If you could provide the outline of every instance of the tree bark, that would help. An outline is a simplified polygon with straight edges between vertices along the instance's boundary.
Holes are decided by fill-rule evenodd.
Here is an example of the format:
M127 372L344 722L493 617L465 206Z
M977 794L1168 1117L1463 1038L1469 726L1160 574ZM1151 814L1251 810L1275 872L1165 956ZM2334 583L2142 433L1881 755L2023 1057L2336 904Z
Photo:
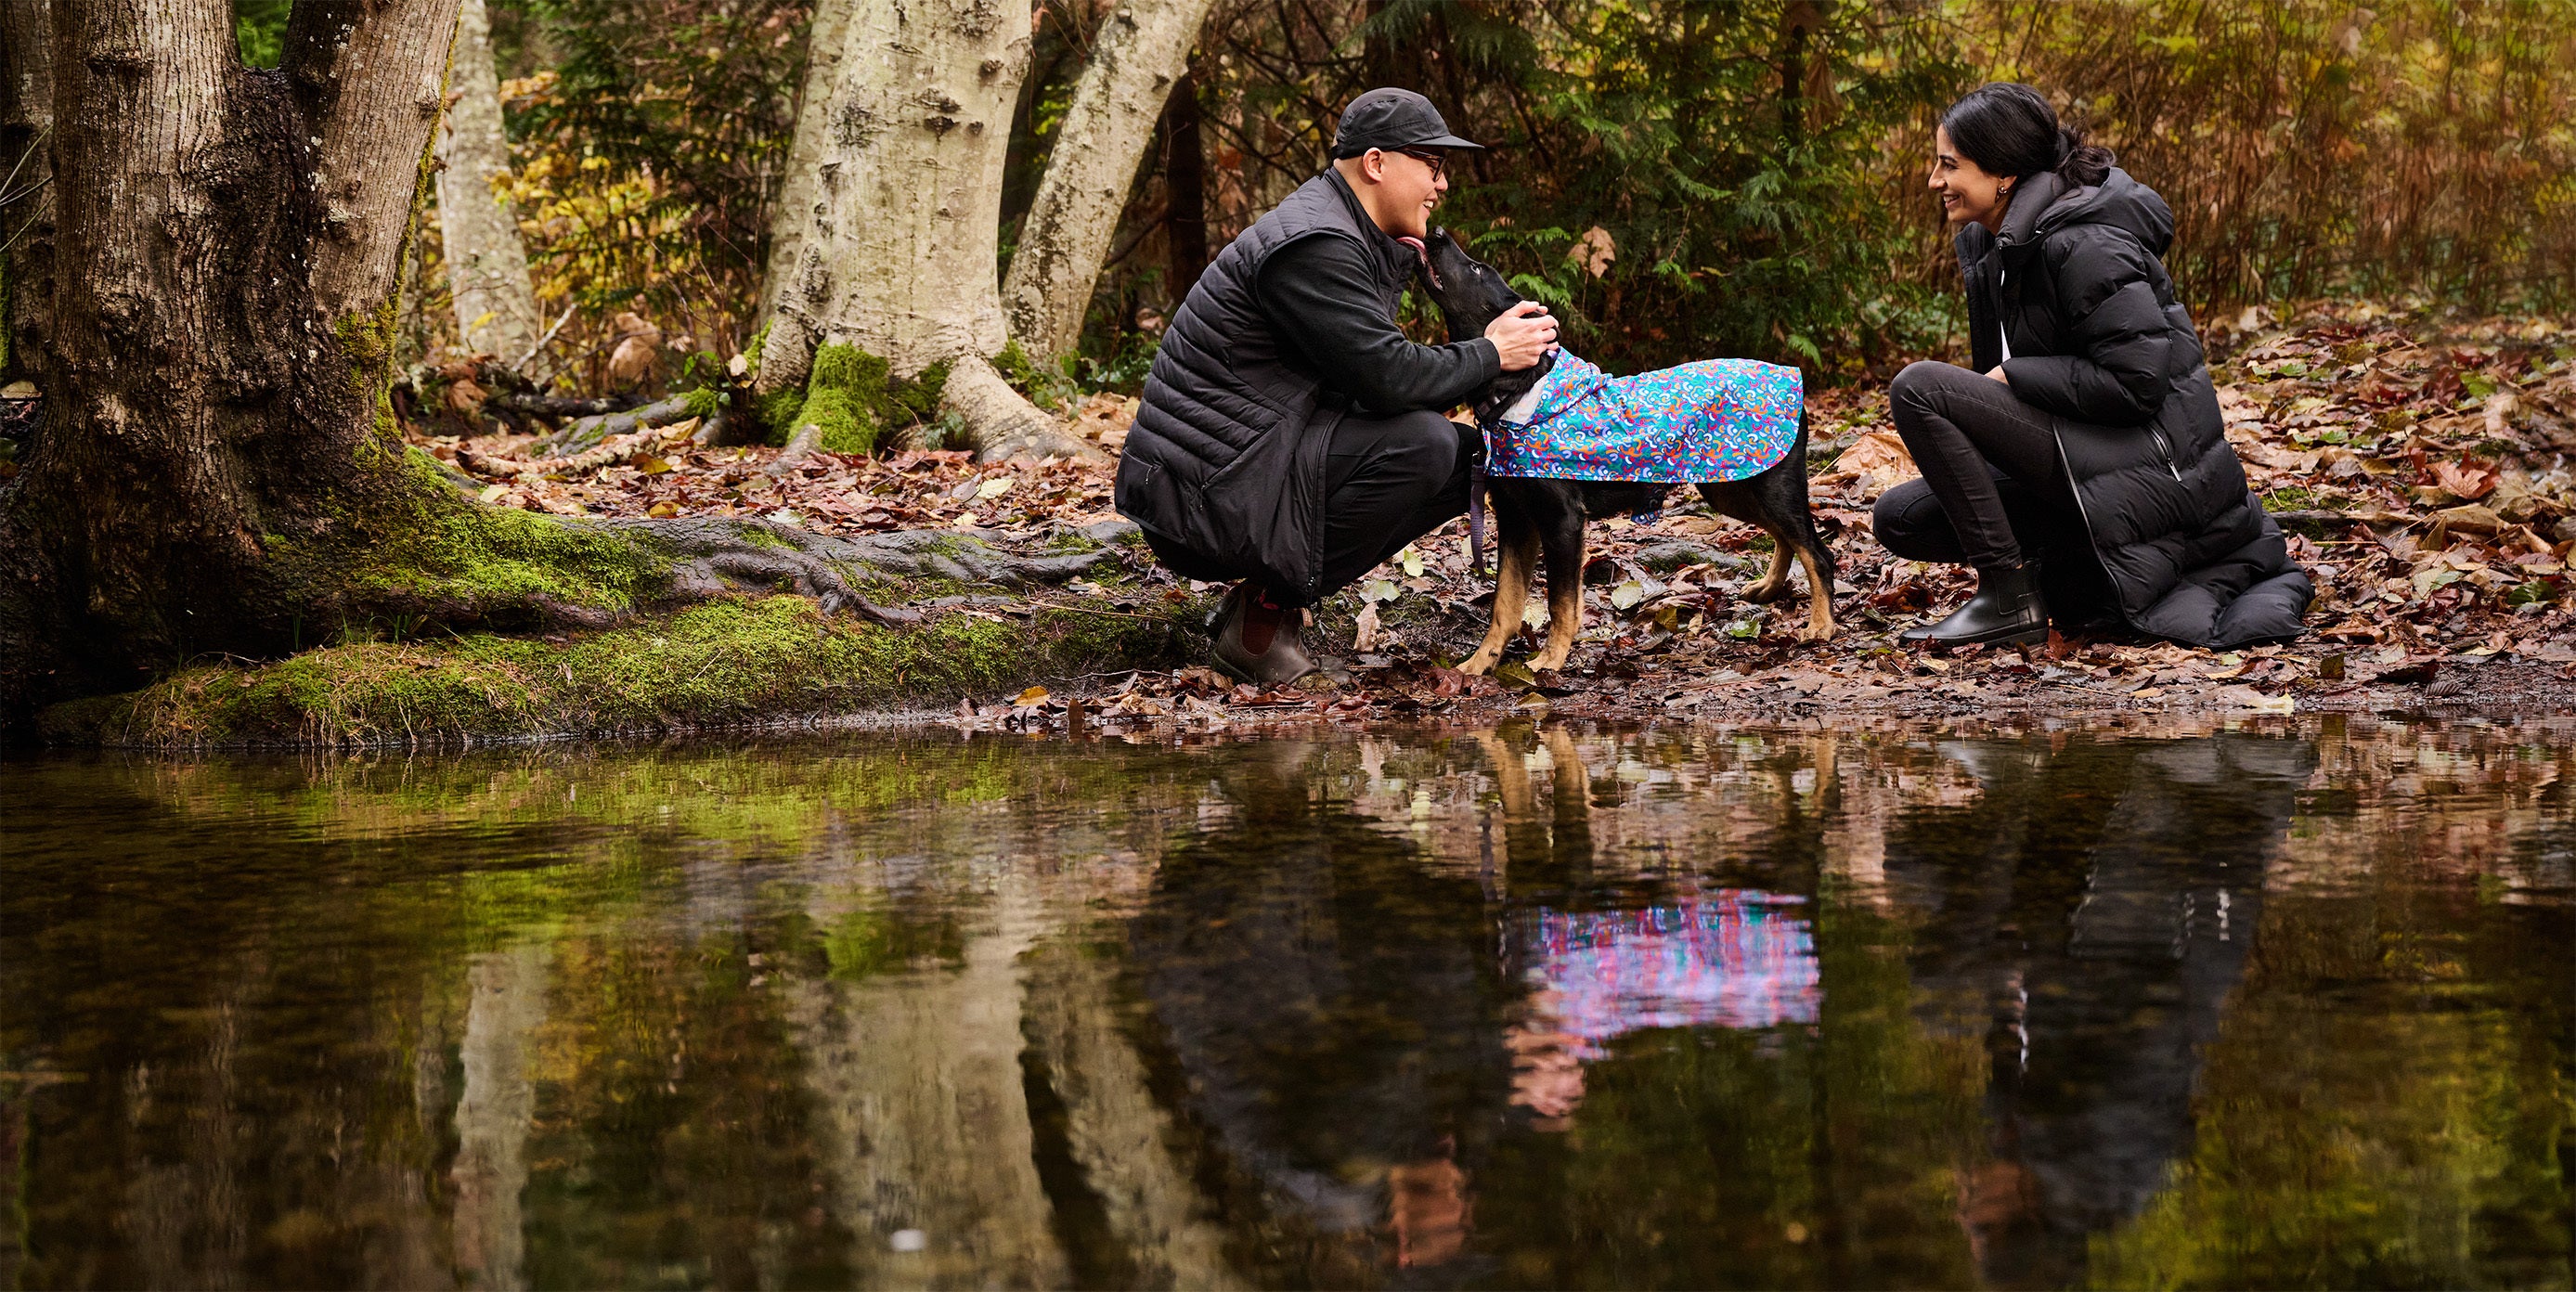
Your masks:
M49 137L53 120L49 0L13 0L0 6L0 196L21 192L26 196L0 206L0 245L16 240L0 260L0 374L35 372L45 347L51 298L55 231Z
M227 0L54 0L50 13L56 235L49 335L41 362L48 420L20 476L0 493L0 721L46 694L135 684L152 670L206 651L265 653L289 641L319 565L378 540L383 520L422 486L380 410L390 376L393 288L456 19L454 0L304 0L294 8L279 72L242 68Z
M1126 0L1103 21L1091 60L1078 82L1001 290L1012 334L1031 357L1045 362L1075 351L1094 288L1146 147L1201 28L1211 0Z
M1166 102L1161 129L1165 144L1167 283L1172 311L1176 312L1206 268L1209 258L1206 212L1206 176L1202 121L1195 73L1185 71Z
M764 288L763 311L769 321L753 389L758 396L803 385L818 346L843 343L882 357L903 377L943 362L955 364L945 397L987 459L1023 452L1083 456L1097 454L1011 391L986 362L1006 341L995 270L1004 161L1014 96L1030 55L1029 0L926 0L904 5L825 0L817 10L810 68Z
M530 356L544 327L531 282L527 259L512 204L494 185L509 172L508 147L484 0L463 0L449 79L455 97L438 144L442 167L436 182L441 234L460 338L467 352L495 354L504 364L518 365Z

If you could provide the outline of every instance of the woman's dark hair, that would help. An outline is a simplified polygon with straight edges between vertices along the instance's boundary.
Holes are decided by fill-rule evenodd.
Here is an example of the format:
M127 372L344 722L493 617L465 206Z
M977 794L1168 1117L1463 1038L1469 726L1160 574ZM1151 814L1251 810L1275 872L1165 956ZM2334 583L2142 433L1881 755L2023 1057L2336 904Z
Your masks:
M1948 109L1940 121L1957 151L1988 173L2022 179L2035 174L2055 172L2072 188L2102 183L2116 159L2109 149L2085 144L2082 133L2065 127L2044 97L2030 86L2016 83L1990 83L1973 90Z

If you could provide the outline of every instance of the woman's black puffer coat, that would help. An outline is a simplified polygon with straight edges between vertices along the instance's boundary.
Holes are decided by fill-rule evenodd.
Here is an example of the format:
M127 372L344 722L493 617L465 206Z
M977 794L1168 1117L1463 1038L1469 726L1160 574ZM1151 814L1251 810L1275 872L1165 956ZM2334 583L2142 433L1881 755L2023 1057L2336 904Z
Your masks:
M2136 630L2188 644L2218 648L2297 637L2314 589L2292 560L2280 532L2247 487L2243 467L2224 439L2222 417L2197 334L2161 261L2174 231L2171 211L2157 194L2115 167L2101 185L2071 188L2053 173L2029 176L2016 191L1999 234L1971 223L1956 240L1970 308L1974 368L1989 372L2000 360L2005 336L2013 358L2001 364L2016 397L2057 417L2057 436L2093 550L2108 575L2119 618Z

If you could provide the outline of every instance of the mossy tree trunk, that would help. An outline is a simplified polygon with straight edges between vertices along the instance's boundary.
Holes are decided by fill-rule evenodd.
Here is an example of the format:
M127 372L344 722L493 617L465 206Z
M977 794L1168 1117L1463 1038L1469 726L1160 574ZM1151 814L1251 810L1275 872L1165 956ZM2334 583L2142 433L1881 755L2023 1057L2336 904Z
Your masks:
M48 18L55 244L41 372L47 418L21 475L0 494L0 714L56 691L140 681L148 670L206 652L256 652L288 638L311 554L355 539L419 482L381 418L395 272L442 93L455 0L298 3L277 72L243 67L227 0L52 0Z
M989 362L1007 342L996 273L1004 160L1016 94L1031 52L1029 0L928 0L900 5L874 0L821 0L814 21L809 71L782 196L761 311L768 321L753 387L761 398L805 388L817 349L845 345L884 358L901 379L945 364L944 407L958 414L984 456L1095 454L1010 387Z
M0 485L0 726L18 726L48 701L139 686L164 669L210 657L268 657L344 639L461 629L544 630L606 628L631 611L747 592L793 591L890 625L919 617L868 603L857 582L924 571L1010 586L1063 579L1110 555L1017 556L947 533L836 539L750 521L695 518L615 523L564 520L480 506L401 440L387 401L398 268L440 113L458 0L298 0L275 72L241 66L229 0L51 0L47 19L55 241L38 372L45 414L20 473Z
M1076 350L1093 293L1148 142L1186 64L1212 0L1125 0L1102 21L1090 62L1078 80L1001 289L1013 339L1034 359L1047 363Z
M495 354L503 364L517 365L529 358L543 329L515 213L508 199L495 191L494 181L508 174L509 155L485 0L462 0L449 83L454 100L439 140L438 208L442 243L460 336L467 351Z

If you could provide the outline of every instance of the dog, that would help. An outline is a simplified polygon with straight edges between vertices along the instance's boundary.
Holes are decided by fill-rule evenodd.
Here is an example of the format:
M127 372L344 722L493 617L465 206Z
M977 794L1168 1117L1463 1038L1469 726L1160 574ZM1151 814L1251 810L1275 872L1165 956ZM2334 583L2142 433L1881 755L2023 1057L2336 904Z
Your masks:
M1484 482L1498 523L1500 555L1490 629L1461 672L1480 675L1494 667L1523 618L1533 565L1544 561L1550 617L1547 640L1530 667L1541 671L1563 668L1582 626L1587 519L1659 510L1673 483L1642 483L1488 475ZM1809 425L1800 399L1794 441L1776 462L1746 479L1691 481L1712 509L1765 530L1775 541L1768 572L1744 593L1758 603L1786 596L1792 560L1804 567L1811 592L1810 615L1800 637L1807 642L1827 641L1837 632L1830 601L1837 564L1812 523L1806 467ZM1441 309L1452 342L1480 337L1492 320L1523 302L1498 271L1469 255L1445 230L1433 229L1428 240L1402 239L1417 252L1431 298ZM1580 362L1560 353L1528 370L1503 374L1471 402L1478 425L1491 429L1530 397L1557 362Z

